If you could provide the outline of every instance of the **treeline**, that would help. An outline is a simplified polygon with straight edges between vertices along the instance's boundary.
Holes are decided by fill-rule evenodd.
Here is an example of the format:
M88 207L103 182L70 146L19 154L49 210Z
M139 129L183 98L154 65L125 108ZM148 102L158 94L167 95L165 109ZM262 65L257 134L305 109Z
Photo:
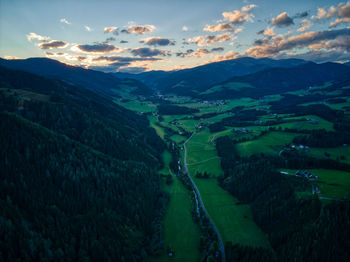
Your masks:
M311 147L330 148L341 146L345 144L349 144L350 142L350 131L348 130L343 130L336 132L328 132L324 130L314 130L316 131L311 131L311 133L307 135L300 136L296 136L293 140L293 143L298 144L306 145Z
M348 250L350 249L350 241L343 242L350 230L349 215L350 202L336 202L324 208L317 196L313 196L300 198L296 193L302 191L311 191L311 185L306 179L289 176L282 176L276 168L330 168L341 163L334 161L327 163L311 158L307 158L294 152L287 156L268 156L263 154L242 158L236 153L234 142L227 137L221 137L216 140L217 151L221 159L224 175L218 178L220 185L234 195L242 203L248 203L251 208L255 222L266 232L276 255L276 261L347 261L350 257ZM244 261L266 261L263 257L269 251L263 252L248 248L241 252L236 248L229 249L235 251L235 257L246 252ZM337 168L350 170L348 164Z
M87 90L30 74L0 68L0 81L3 88L0 92L0 187L0 261L144 261L149 254L155 254L163 250L162 229L162 220L169 197L161 188L161 178L156 171L162 151L165 147L164 143L148 125L147 119L123 108Z
M185 115L189 114L198 113L199 111L198 109L185 107L183 106L179 106L167 104L161 104L159 105L158 106L158 111L160 115Z

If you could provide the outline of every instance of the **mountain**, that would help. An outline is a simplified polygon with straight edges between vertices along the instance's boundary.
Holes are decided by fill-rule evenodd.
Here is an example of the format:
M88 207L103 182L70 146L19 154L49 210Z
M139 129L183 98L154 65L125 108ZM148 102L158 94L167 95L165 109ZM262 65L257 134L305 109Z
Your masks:
M292 67L306 63L304 60L294 59L276 60L265 58L256 59L254 58L245 57L236 59L212 63L188 69L167 72L157 71L146 72L132 76L133 78L141 81L151 87L159 90L163 93L172 93L184 95L193 94L193 91L224 81L234 76L240 76L260 71L267 68L285 68ZM117 76L121 76L118 73Z
M310 86L319 85L327 81L331 81L350 73L350 68L344 65L337 63L330 63L318 64L309 62L305 64L290 68L273 68L267 69L251 74L243 76L237 76L221 83L207 88L202 88L197 95L204 99L225 99L241 97L249 97L258 98L265 95L276 94L307 88Z
M147 119L123 108L89 90L60 81L49 79L26 72L11 70L0 66L0 170L0 222L1 226L0 243L0 260L9 261L57 261L62 259L72 261L143 261L146 256L162 248L161 232L162 228L161 218L169 196L161 190L161 179L155 170L161 167L161 155L165 146L163 142L150 127Z
M108 74L98 71L86 69L80 67L67 65L56 60L45 58L35 58L12 60L0 59L0 65L12 69L20 70L55 79L58 79L74 85L80 86L105 96L118 96L118 91L122 89L124 84L124 81L110 74ZM137 94L142 94L144 93L149 94L150 90L143 84L137 81L130 82L130 79L127 85L132 85L138 88Z
M151 88L155 89L156 87L157 82L174 72L172 71L150 71L148 72L147 72L136 74L118 72L113 74L117 77L121 79L134 79L140 81Z

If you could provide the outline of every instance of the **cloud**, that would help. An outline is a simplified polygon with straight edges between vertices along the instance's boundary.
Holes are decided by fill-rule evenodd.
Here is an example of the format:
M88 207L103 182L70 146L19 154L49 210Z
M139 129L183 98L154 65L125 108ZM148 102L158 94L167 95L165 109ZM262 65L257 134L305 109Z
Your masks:
M213 48L212 47L211 52L220 52L224 51L224 48L222 47L216 47L218 48Z
M254 46L248 49L246 52L247 55L255 57L274 56L284 51L291 50L295 48L302 49L300 48L323 49L332 49L345 52L345 50L349 52L349 48L350 28L344 28L346 29L333 30L310 32L306 32L296 36L284 37L280 35L275 37L271 39L263 39L259 42L256 41Z
M87 44L77 45L73 46L72 51L80 51L86 53L106 53L115 52L119 50L119 48L113 45L106 43L98 43L96 44L90 44L92 45Z
M318 8L318 11L317 16L312 16L312 19L321 20L328 20L332 18L336 18L336 20L330 23L330 27L335 27L341 24L343 24L350 23L350 1L346 3L340 3L336 6L330 6L328 10L328 12L326 9L322 8Z
M242 56L239 53L232 50L226 53L226 54L222 56L220 55L216 56L214 60L210 61L209 62L209 63L214 62L224 61L227 60L236 59Z
M305 12L298 13L293 16L293 19L304 18L306 18L309 14L309 12L307 11L303 11Z
M187 31L190 29L186 26L183 26L182 29L182 31L186 32Z
M188 49L184 52L177 52L176 55L178 57L183 57L181 58L189 57L200 58L211 53L216 52L221 52L225 49L222 47L216 47L218 48L213 48L210 50L209 50L205 48L198 48L197 51L195 51L192 49Z
M52 58L63 58L70 61L77 61L82 62L86 60L88 58L84 56L77 56L71 55L67 53L59 52L46 52L46 56Z
M189 44L190 43L194 43L201 47L204 46L208 46L211 44L213 44L219 42L224 42L229 41L235 39L228 33L224 33L216 36L212 35L208 35L204 37L203 36L199 36L192 38L188 39Z
M252 10L257 7L257 6L253 4L249 4L251 5L244 6L240 9L242 10L235 10L231 12L223 12L222 15L224 18L224 20L231 22L231 23L236 25L241 24L245 23L243 22L251 21L254 16Z
M205 37L207 38L207 43L211 43L224 42L229 41L233 39L229 33L225 33L215 36L209 36Z
M94 30L93 29L86 25L84 27L86 31L90 32Z
M296 31L300 32L304 32L312 26L312 24L309 20L305 19L304 19L300 22L300 26L302 26Z
M271 37L275 35L274 29L273 27L269 27L264 30L262 30L256 33L259 35L271 36L269 37Z
M287 54L282 54L275 57L277 59L281 59L292 58L301 59L318 63L330 62L339 61L341 62L350 60L350 53L347 53L336 51L312 50L314 51L309 51L305 53L299 54L295 54L291 53Z
M54 40L47 42L43 42L37 45L42 49L51 49L60 48L64 48L68 46L68 43L67 43L63 41L55 40Z
M143 40L145 44L152 46L162 46L175 45L175 41L170 39L163 38L157 37L151 37Z
M65 24L69 24L67 25L71 24L66 18L62 18L61 20L60 18L60 22Z
M129 57L117 56L101 56L94 58L91 60L95 62L97 61L110 62L114 62L129 63L137 61L158 61L162 59L158 58L151 57L145 58Z
M21 58L14 56L8 55L3 56L4 59L9 60L16 60L21 59Z
M107 39L103 42L105 43L108 43L114 41L116 41L116 38L114 37L110 37L106 38Z
M194 49L189 49L185 51L187 52L180 52L176 53L176 56L179 57L186 58L184 57L200 58L206 55L211 53L212 52L205 48L198 48L197 51L192 50Z
M207 25L203 30L203 31L216 32L224 31L228 31L233 29L233 24L231 23L220 23L222 24L214 25Z
M157 28L153 25L131 25L127 28L129 29L124 29L121 31L122 33L137 34L143 34L145 33L154 31Z
M121 40L120 42L121 44L125 44L129 42L125 40Z
M177 52L176 55L178 57L182 57L182 58L190 56L191 54L195 52L193 49L187 49L186 52Z
M136 49L132 49L131 52L134 56L147 57L151 57L160 55L165 56L171 54L167 51L151 48L134 48Z
M160 61L163 59L159 58L149 57L142 58L144 57L134 57L114 56L100 56L92 59L91 62L95 64L96 65L89 68L91 68L107 72L120 71L126 72L126 71L135 73L136 71L140 72L140 70L143 71L147 70L149 65L154 62ZM99 63L103 63L102 65Z
M32 32L27 35L26 36L28 41L32 41L34 39L41 41L46 41L50 40L50 37L38 35L38 34Z
M114 32L118 30L118 27L105 27L104 29L104 33L107 33Z
M196 37L195 37L188 39L189 44L190 43L194 43L198 45L199 46L204 46L208 45L206 43L206 38L202 36L198 36Z
M271 24L275 25L279 27L286 27L294 24L293 19L286 13L288 12L284 12L280 14L275 18L272 18L271 23Z

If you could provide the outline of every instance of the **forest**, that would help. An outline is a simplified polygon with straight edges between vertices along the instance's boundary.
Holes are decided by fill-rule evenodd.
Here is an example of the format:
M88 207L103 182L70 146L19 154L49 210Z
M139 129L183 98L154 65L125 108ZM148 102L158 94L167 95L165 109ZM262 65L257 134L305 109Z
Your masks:
M282 176L277 168L304 169L313 167L318 168L336 168L344 170L350 170L348 165L341 165L336 161L324 163L298 154L277 157L261 154L248 157L240 157L237 152L234 141L227 136L216 139L216 147L221 160L221 166L224 171L224 175L218 178L219 184L237 198L240 202L236 204L248 203L252 210L254 220L264 231L268 236L273 250L271 256L266 255L270 250L258 249L249 247L231 246L227 247L232 261L241 256L241 261L291 261L295 259L299 261L348 261L350 257L347 251L350 245L348 237L350 230L350 201L335 201L324 206L316 195L302 197L298 196L298 192L311 190L312 184L306 178L291 176ZM263 259L264 255L269 257L267 260Z
M170 196L161 187L161 179L157 172L159 159L165 146L153 129L149 128L147 119L132 112L122 108L87 90L69 85L59 81L46 79L32 74L0 68L0 80L2 88L0 94L0 139L2 146L0 152L0 245L0 261L141 261L151 254L155 254L163 249L162 230L161 222Z

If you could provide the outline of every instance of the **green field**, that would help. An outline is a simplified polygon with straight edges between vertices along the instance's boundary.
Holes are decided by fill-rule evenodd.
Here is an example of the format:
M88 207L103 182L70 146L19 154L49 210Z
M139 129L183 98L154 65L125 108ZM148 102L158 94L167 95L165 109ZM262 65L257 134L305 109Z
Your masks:
M219 230L224 242L229 241L233 243L239 243L243 245L247 245L269 247L268 241L265 235L253 221L250 209L248 205L237 205L237 200L228 192L218 185L216 177L218 175L223 174L220 164L220 159L218 158L215 146L212 142L214 134L213 135L207 129L195 134L192 138L186 145L188 152L188 167L190 174L193 178L200 192L203 201L208 212ZM206 171L215 177L206 179L199 179L195 177L196 172L203 172ZM216 136L224 135L226 131L221 131Z
M293 139L297 135L293 133L279 132L270 132L267 134L262 136L255 140L243 142L236 145L238 152L241 156L248 156L254 154L260 153L269 154L278 154L281 149L286 145L291 144Z
M172 156L171 155L169 151L167 150L165 150L162 155L164 165L163 169L162 169L159 171L157 171L161 174L170 174L171 172L170 167L169 169L169 165L171 161Z
M198 179L194 178L196 184L201 194L202 199L208 212L219 230L224 242L230 241L235 244L254 246L269 247L269 243L265 235L262 231L253 221L251 211L249 205L237 205L238 200L235 198L228 192L219 186L217 180L212 178L210 179ZM197 171L196 168L192 167L189 170L191 175Z
M314 182L319 188L321 192L318 196L322 197L340 199L340 198L347 197L349 200L350 194L350 172L336 170L326 169L309 169L309 171L320 178ZM291 174L295 174L296 169L281 169L281 171L285 171ZM299 196L307 195L307 196L311 195L311 192L298 192Z
M252 88L252 86L251 85L247 83L235 82L230 82L222 85L216 85L212 87L204 92L200 93L203 94L209 94L225 90L240 90L244 88Z
M320 196L332 198L340 198L345 197L349 198L350 194L350 172L340 171L336 170L316 169L311 169L310 171L319 177L319 181L317 183L321 191Z
M158 121L156 117L154 116L149 116L148 118L150 122L150 126L155 129L155 130L159 137L162 137L160 138L164 139L165 133L164 129L158 125Z
M199 249L200 234L200 230L198 226L194 221L192 217L192 202L190 193L175 176L174 179L174 183L169 186L164 183L164 189L170 193L170 200L165 217L163 221L164 225L164 231L165 249L161 256L147 259L152 262L160 261L174 261L179 262L186 261L190 262L195 261L199 261L200 255ZM175 252L175 256L170 258L166 253L166 248L169 247Z
M313 148L312 146L307 154L308 155L317 158L322 158L320 159L327 158L350 164L350 146L338 146L340 147L330 148ZM324 154L327 153L331 155L328 157ZM345 158L343 159L342 160L342 155Z
M169 138L177 144L181 144L187 139L183 136L179 135L174 135Z

